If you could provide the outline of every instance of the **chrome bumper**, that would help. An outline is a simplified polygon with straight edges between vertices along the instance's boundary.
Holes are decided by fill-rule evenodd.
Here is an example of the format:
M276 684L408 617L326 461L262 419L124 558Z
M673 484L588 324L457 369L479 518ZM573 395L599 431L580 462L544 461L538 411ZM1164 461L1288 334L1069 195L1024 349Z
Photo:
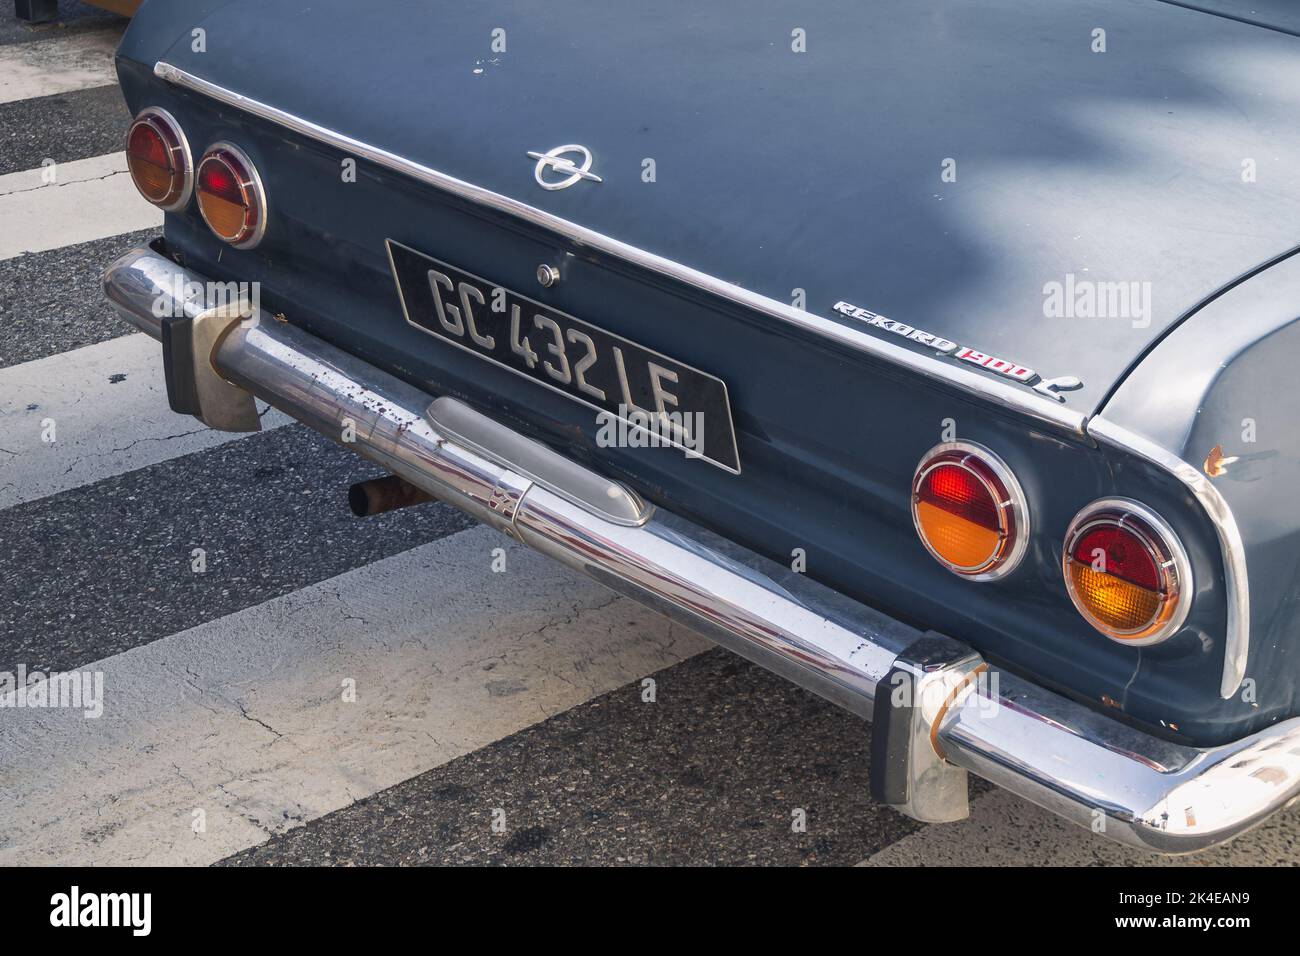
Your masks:
M110 265L103 280L107 297L124 317L156 338L163 338L161 313L218 322L194 342L214 343L208 353L194 356L195 375L223 379L202 393L225 403L254 395L477 519L634 599L864 718L874 720L872 786L878 798L921 820L940 822L966 816L967 770L1119 842L1167 853L1195 852L1233 837L1300 796L1300 718L1286 721L1246 739L1212 749L1195 749L1155 738L1011 675L991 670L973 650L945 636L921 633L662 510L641 507L634 495L452 400L435 398L293 326L259 313L233 321L199 290L207 281L148 249L136 249ZM240 419L228 406L212 414ZM591 490L607 488L613 506Z

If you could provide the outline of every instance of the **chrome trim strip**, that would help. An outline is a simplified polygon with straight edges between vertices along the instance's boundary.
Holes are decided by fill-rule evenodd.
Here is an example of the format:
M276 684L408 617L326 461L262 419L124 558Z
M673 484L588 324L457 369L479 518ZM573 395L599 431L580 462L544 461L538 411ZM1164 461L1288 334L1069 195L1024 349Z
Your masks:
M1228 602L1225 638L1225 653L1219 696L1226 700L1233 696L1245 678L1249 652L1250 600L1244 543L1230 507L1219 491L1203 473L1168 450L1135 432L1111 422L1101 416L1093 416L1087 423L1087 434L1100 441L1143 458L1172 475L1185 485L1202 506L1215 528L1223 559Z
M918 353L840 323L807 312L623 242L482 187L477 186L228 89L160 60L154 67L155 76L313 139L453 194L559 234L574 243L617 257L647 270L701 290L871 356L918 373L1054 427L1083 435L1086 415L1015 385L998 381L938 358Z
M947 638L918 631L660 509L640 526L619 525L539 484L503 460L490 460L443 433L425 415L433 397L292 325L277 322L262 312L231 330L216 349L212 364L225 378L342 444L345 421L352 421L356 437L345 446L501 531L865 718L874 718L876 697L895 707L888 675L917 658L916 649L937 639L955 651L945 657L979 669L969 648ZM1292 718L1231 744L1201 750L1165 741L1002 671L983 671L972 692L935 710L917 702L927 715L904 746L924 766L934 766L927 745L947 760L1087 827L1103 815L1105 836L1137 847L1175 853L1199 850L1231 838L1300 796L1300 718ZM148 332L155 302L190 312L198 303L165 300L179 290L206 288L206 279L143 248L123 256L105 272L104 287L115 307Z

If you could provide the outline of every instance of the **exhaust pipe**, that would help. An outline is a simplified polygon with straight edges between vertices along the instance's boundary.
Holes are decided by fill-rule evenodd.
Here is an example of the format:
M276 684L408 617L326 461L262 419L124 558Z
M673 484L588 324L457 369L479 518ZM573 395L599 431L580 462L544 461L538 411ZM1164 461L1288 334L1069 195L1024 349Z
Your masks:
M368 517L434 500L428 492L395 475L390 475L352 484L348 492L348 502L351 512L358 517Z

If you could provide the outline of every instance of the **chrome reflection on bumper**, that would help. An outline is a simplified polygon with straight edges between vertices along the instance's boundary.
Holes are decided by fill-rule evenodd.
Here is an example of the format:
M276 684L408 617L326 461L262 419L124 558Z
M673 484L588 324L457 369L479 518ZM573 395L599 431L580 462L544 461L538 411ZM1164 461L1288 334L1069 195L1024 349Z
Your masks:
M885 721L890 752L872 772L885 775L889 803L923 820L950 820L965 815L965 769L1114 840L1171 854L1199 850L1235 836L1300 795L1300 718L1289 720L1241 741L1205 750L1162 741L1004 672L992 673L972 650L947 637L923 634L660 509L632 522L599 510L581 488L555 488L565 469L548 467L544 482L511 459L538 454L536 443L487 420L472 449L428 415L434 398L308 333L259 313L232 329L216 347L209 364L220 376L339 442L354 433L350 449L517 540L635 599L864 718ZM176 290L206 288L207 282L148 249L136 249L110 266L103 279L108 299L129 321L158 338L162 334L154 305L197 316L212 304L199 300L167 303ZM939 704L895 707L895 696L901 687L940 687ZM588 488L605 480L569 462ZM462 424L478 413L460 405L456 410Z

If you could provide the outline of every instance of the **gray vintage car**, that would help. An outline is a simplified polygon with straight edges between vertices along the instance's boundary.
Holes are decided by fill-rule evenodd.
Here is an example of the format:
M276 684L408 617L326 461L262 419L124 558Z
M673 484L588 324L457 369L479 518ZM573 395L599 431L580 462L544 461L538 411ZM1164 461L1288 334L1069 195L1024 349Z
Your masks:
M105 293L122 315L160 340L172 408L223 430L257 429L256 396L345 445L394 476L351 489L353 509L363 514L436 497L870 720L875 797L924 822L964 817L970 771L1113 839L1167 853L1199 850L1233 837L1300 794L1300 412L1294 387L1300 320L1300 8L1280 0L1026 0L630 5L395 2L361 12L351 2L146 2L118 51L119 80L135 118L126 145L140 193L166 211L164 235L107 268Z

